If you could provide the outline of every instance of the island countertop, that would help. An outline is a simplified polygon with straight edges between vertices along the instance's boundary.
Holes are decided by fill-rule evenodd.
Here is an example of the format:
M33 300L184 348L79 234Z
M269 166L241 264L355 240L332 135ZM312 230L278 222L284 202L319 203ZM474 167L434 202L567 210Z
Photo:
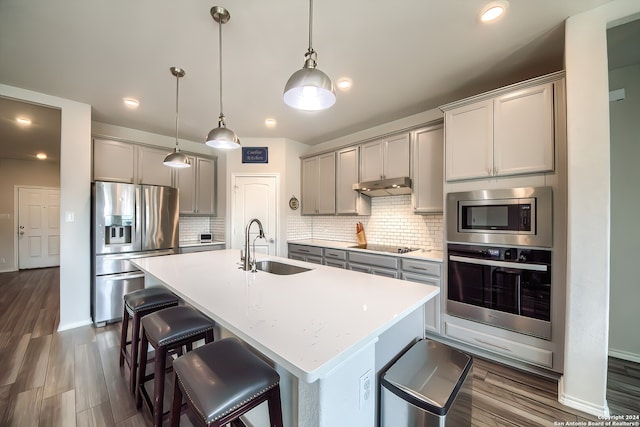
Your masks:
M362 348L376 341L378 336L438 294L438 287L271 256L258 254L258 260L274 260L307 268L311 271L290 275L277 275L260 271L253 273L239 269L240 250L226 250L134 259L134 264L148 275L160 282L195 307L300 379L308 383L327 377L338 366Z

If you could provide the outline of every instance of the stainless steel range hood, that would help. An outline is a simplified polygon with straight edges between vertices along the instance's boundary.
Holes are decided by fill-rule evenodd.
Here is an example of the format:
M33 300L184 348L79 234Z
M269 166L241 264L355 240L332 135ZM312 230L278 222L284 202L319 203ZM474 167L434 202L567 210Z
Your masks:
M379 196L402 195L411 194L412 191L411 186L411 179L408 177L401 177L399 178L395 178L364 182L353 184L353 190L372 197Z

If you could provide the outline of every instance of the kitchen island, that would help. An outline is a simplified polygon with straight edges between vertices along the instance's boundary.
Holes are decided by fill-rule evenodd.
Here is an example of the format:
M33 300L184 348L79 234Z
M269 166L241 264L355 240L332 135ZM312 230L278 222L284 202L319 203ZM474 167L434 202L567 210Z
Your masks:
M424 304L439 293L438 287L344 270L271 256L258 255L258 260L271 260L308 268L305 272L289 275L278 275L261 271L254 273L241 270L239 249L136 259L134 264L145 273L145 286L164 285L188 303L216 321L219 327L217 337L234 335L273 363L280 374L285 426L313 427L346 425L368 427L376 424L377 374L405 348L424 334ZM266 411L259 412L249 419L257 426L262 425Z

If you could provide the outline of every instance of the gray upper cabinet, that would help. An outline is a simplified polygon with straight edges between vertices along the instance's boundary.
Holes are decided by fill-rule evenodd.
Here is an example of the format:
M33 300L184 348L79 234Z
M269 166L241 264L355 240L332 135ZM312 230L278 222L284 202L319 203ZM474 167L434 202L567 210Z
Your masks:
M371 202L369 197L353 190L353 184L359 182L359 161L360 147L354 146L337 151L336 156L336 214L371 215Z
M93 175L95 181L105 181L172 186L172 169L163 164L163 160L171 150L134 144L126 142L95 138L93 144Z
M193 167L176 170L176 187L179 188L179 194L180 214L186 214L211 215L216 215L216 169L217 163L215 158L210 158L191 155L187 155Z
M445 114L445 125L446 177L447 181L507 176L554 171L555 129L555 108L554 86L563 80L554 75L514 85L466 100L461 101L442 107Z
M163 164L164 159L170 151L169 149L155 148L141 145L137 146L138 156L138 178L137 183L144 184L153 185L172 186L172 168Z
M412 131L411 135L412 145L413 173L413 201L415 213L431 213L443 211L443 177L444 147L444 133L442 123Z
M135 176L135 145L124 142L95 138L93 142L93 176L95 181L108 181L130 183L134 183Z
M361 174L360 181L364 182L385 179L410 176L410 144L409 133L403 133L386 138L365 143L361 145L360 174Z
M302 160L302 183L301 206L303 215L324 215L335 214L336 176L335 152L331 152Z
M216 159L197 157L196 160L196 213L214 215L216 214L216 170L217 163Z

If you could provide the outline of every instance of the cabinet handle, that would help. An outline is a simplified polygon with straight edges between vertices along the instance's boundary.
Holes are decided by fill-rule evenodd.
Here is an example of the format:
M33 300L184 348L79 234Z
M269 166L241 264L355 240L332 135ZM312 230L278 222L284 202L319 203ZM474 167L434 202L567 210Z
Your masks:
M493 175L496 176L498 175L499 170L498 168L494 168L494 170Z
M492 176L493 175L492 168L488 168L487 170L487 174L490 176Z
M299 252L308 253L311 251L304 249L298 249L297 251Z
M427 271L429 270L427 268L412 266L409 267L409 268L414 270Z
M336 254L330 253L325 254L332 257L338 257L338 255Z

